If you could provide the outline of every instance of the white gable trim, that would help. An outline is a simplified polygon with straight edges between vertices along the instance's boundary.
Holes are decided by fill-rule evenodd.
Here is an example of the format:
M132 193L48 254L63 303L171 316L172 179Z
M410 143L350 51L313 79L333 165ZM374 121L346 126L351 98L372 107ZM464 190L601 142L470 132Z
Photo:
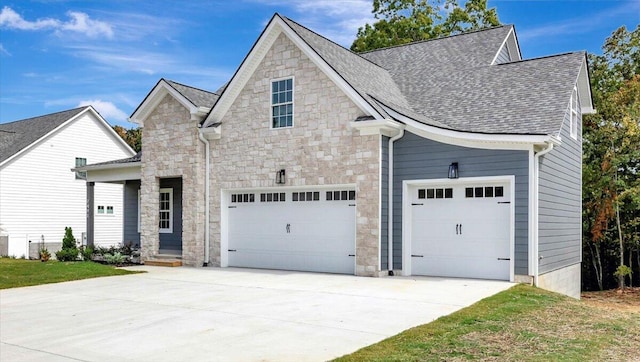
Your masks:
M384 118L349 84L296 33L277 13L272 19L247 56L204 122L203 127L207 127L215 123L220 122L258 67L280 34L283 33L319 68L367 115L371 115L378 119Z
M580 110L582 114L592 114L596 113L593 103L588 72L588 67L585 54L576 82L581 108Z
M488 149L512 149L527 150L531 149L531 145L542 145L555 139L550 135L521 135L499 134L488 134L465 132L444 129L424 124L401 114L386 106L380 104L386 112L394 118L406 125L406 130L419 136L443 143L466 147Z
M149 117L149 116L167 94L169 94L188 110L190 114L194 115L199 114L206 114L209 110L209 108L203 107L198 107L189 100L169 84L163 79L161 79L129 118L131 122L137 123L140 127L144 127L144 120Z
M59 132L70 124L77 120L87 113L91 113L101 126L105 128L113 140L117 143L131 156L136 154L126 142L117 134L103 117L91 106L86 106L86 108L60 125L41 137L32 143L13 155L2 162L0 162L0 168L18 158L22 155L28 152L39 144L53 135Z
M510 57L511 61L518 61L522 60L521 57L518 43L515 34L515 30L512 25L511 28L498 50L494 56L491 65L496 64L496 61L503 48L506 46Z

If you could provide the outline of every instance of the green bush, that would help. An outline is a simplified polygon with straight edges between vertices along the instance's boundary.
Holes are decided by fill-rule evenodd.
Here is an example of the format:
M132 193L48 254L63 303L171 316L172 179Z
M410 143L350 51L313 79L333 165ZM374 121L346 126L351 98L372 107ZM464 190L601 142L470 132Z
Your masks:
M70 227L65 227L65 234L63 238L62 245L62 249L75 249L77 248L75 239L73 235L72 228Z
M88 247L81 247L80 249L80 253L84 261L91 261L94 253L94 249L92 247L86 246Z
M70 248L66 249L63 249L55 253L56 255L57 260L62 261L73 261L77 260L79 252L80 251L76 248Z
M115 264L117 265L121 264L125 261L126 257L119 252L115 252L114 254L104 254L104 257L105 261L109 264Z

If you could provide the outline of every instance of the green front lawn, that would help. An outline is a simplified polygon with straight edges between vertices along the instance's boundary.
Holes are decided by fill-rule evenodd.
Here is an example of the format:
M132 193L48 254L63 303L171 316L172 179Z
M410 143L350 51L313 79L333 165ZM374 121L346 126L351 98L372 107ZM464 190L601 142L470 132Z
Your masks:
M92 262L62 262L54 261L42 262L38 260L28 260L20 259L0 258L0 289L3 289L28 286L76 280L99 277L130 274L134 272Z
M640 312L629 309L613 309L573 299L524 285L519 285L450 315L438 319L431 323L413 328L349 355L342 357L336 361L447 361L456 360L565 361L634 360L640 356Z

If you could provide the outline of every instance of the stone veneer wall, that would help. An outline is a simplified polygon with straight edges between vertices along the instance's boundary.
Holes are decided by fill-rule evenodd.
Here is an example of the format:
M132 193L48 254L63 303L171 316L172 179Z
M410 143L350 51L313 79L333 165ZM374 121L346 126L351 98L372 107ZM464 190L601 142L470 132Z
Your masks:
M159 245L158 220L159 215L159 178L182 177L183 196L182 201L182 256L184 265L201 266L204 260L204 164L204 144L198 140L197 121L192 121L188 110L170 95L166 95L149 117L145 119L142 140L143 155L141 171L141 232L142 260L148 259L158 253Z
M221 190L236 188L263 188L276 187L274 180L276 169L286 169L286 186L303 186L341 184L356 184L357 197L356 232L356 274L373 276L379 273L379 198L380 136L360 136L359 132L350 128L349 122L364 114L329 78L284 35L281 33L222 120L222 139L211 141L211 257L214 265L220 265L221 224ZM271 80L294 76L294 127L283 129L270 129L270 94Z

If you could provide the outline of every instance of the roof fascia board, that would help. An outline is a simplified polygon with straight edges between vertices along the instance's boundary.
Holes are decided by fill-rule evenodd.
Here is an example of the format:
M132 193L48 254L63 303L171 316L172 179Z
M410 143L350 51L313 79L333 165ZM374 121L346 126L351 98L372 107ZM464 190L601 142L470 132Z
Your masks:
M553 141L553 137L546 135L521 135L499 134L488 134L464 132L442 129L437 127L426 125L403 115L383 105L381 105L388 114L406 125L406 130L419 136L443 143L473 148L492 149L529 150L532 145L538 145Z
M235 100L247 83L249 79L254 73L279 35L284 32L289 39L347 95L362 111L379 119L383 118L378 112L321 57L277 14L272 19L226 88L203 123L203 127L207 127L215 123L220 122Z
M142 103L130 117L130 121L137 123L140 127L144 127L144 121L163 99L166 94L169 94L173 97L192 114L198 113L199 108L195 105L162 78L145 98Z
M118 169L122 168L141 167L141 161L134 161L136 162L118 163L107 164L97 165L89 165L70 169L74 172L79 171L105 170Z

